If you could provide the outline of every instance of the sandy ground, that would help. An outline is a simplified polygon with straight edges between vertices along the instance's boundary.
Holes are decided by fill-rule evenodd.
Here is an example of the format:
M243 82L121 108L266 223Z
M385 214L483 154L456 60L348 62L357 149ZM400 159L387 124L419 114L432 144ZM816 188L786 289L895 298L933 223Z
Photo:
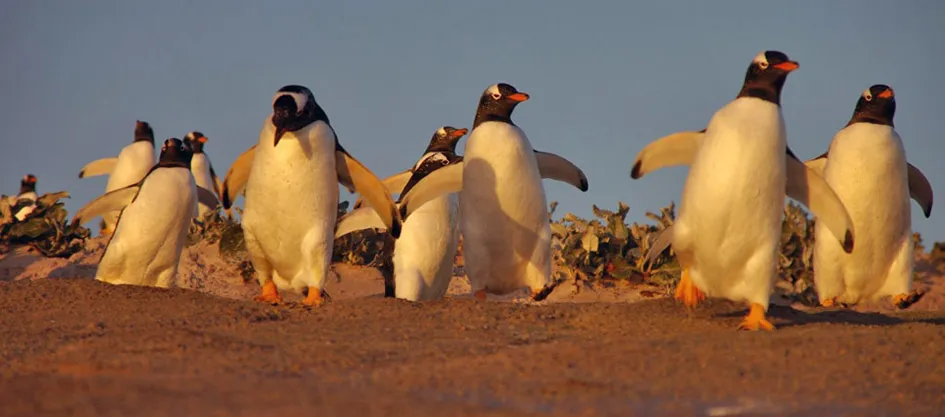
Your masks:
M735 332L745 306L712 300L690 312L653 289L623 287L574 289L562 285L544 303L525 302L519 294L485 303L470 299L464 278L455 278L447 300L417 304L382 297L382 278L376 270L337 265L328 289L333 302L313 310L292 302L276 307L249 301L259 285L243 281L236 262L222 259L212 245L198 244L184 251L177 290L107 285L92 281L102 242L94 239L87 250L67 259L41 259L21 250L0 258L0 415L314 415L621 415L745 416L750 415L942 415L945 401L945 280L920 263L928 295L906 312L889 311L881 304L851 310L805 309L775 300L771 309L776 333Z

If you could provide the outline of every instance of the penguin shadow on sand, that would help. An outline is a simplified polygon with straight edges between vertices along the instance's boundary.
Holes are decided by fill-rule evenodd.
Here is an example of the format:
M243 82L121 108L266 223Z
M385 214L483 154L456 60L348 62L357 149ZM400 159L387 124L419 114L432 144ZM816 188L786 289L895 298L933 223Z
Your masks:
M924 317L922 313L905 311L891 315L878 312L863 312L841 307L815 307L806 311L787 306L777 305L773 303L769 306L768 317L772 319L774 324L778 329L819 324L835 324L865 326L890 326L913 323L922 323L945 326L945 317ZM747 313L747 309L742 308L737 311L731 311L716 313L715 316L722 317L742 317Z
M536 264L533 255L540 241L537 229L520 224L514 219L505 214L499 204L500 199L497 194L487 196L475 196L481 199L478 203L479 207L489 216L494 232L486 238L490 242L509 239L513 236L519 240L512 242L513 252L501 252L490 249L491 258L489 265L494 266L515 264L516 259L528 259L533 265L522 264L524 266L514 272L519 275L515 281L523 283L523 289L526 281L525 273L529 267L541 270L543 265ZM522 187L518 184L497 184L496 174L493 168L485 162L480 160L466 160L464 170L484 184L489 184L488 189L494 190L498 187L511 188ZM510 295L518 293L522 290L517 290L505 295L500 295L489 293L490 296L504 298ZM464 270L469 271L468 252L463 251L467 259ZM551 282L546 290L550 292L555 287L555 283ZM462 215L460 211L460 222Z

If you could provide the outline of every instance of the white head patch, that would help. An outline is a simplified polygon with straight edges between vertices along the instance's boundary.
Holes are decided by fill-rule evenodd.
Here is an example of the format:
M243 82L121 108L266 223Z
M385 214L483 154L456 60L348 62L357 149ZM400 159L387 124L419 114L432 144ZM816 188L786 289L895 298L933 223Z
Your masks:
M862 97L868 101L871 101L873 98L870 88L868 88L862 93Z
M494 99L502 98L501 97L501 93L499 89L499 84L495 84L491 86L485 91Z
M441 127L436 131L436 135L439 136L446 136L446 130L442 127Z
M753 60L753 63L757 63L761 64L765 68L769 63L766 57L765 51L761 51Z
M276 101L282 96L288 96L292 97L296 104L297 108L297 114L301 114L308 100L307 96L305 94L290 92L279 92L274 96L273 101L273 107Z

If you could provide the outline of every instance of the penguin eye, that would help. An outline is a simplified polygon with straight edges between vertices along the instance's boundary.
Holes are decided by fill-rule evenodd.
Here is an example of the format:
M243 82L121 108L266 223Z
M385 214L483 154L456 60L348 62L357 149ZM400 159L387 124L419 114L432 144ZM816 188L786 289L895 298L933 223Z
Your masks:
M762 62L764 61L758 63L759 67L763 70L766 70L769 66L770 65L766 62Z
M868 102L870 102L872 99L873 98L871 94L870 93L866 93L864 96L864 99Z
M501 94L499 93L492 93L491 96L494 100L499 100L501 98Z

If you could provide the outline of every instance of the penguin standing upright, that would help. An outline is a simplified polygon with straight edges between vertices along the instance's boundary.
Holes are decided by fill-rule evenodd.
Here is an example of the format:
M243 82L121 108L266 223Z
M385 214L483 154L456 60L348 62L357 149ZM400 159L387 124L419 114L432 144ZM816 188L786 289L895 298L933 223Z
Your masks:
M153 130L147 122L137 121L134 136L133 142L123 148L117 157L104 158L92 162L83 167L79 174L79 178L86 178L100 175L109 174L109 178L105 189L106 193L138 183L149 171L155 164L155 151ZM113 232L120 212L116 212L102 214L101 235L108 235Z
M393 254L395 297L411 301L432 300L441 298L445 295L452 277L454 260L458 243L458 231L457 222L459 206L455 192L431 200L415 211L404 221L401 235L396 241ZM395 178L404 178L403 172L384 180L391 194L404 194L424 177L437 170L463 160L455 152L457 142L466 134L467 130L444 125L435 132L419 161L409 170L406 182L392 188ZM370 228L385 228L374 210L367 207L362 207L354 210L339 220L335 234L336 238L354 231Z
M281 302L280 290L291 289L308 292L303 304L315 306L323 302L323 291L332 254L340 182L362 194L378 214L395 238L400 235L401 220L390 194L378 178L343 149L338 141L327 115L308 88L298 85L288 85L280 89L273 98L271 115L265 120L256 145L240 156L230 169L224 183L224 207L228 209L236 196L245 189L245 199L242 223L245 241L262 289L257 301L276 303Z
M16 198L18 202L22 200L29 202L29 204L22 207L16 212L14 216L17 221L22 221L35 210L36 205L36 201L38 198L36 191L37 178L32 174L28 174L22 178L21 183L20 190Z
M559 156L534 150L524 132L511 121L511 113L518 104L529 99L529 95L518 91L510 84L500 83L489 87L481 94L471 133L465 146L464 161L434 171L402 196L400 210L405 218L432 198L447 192L459 192L460 210L460 229L463 237L465 268L476 299L485 300L488 293L501 295L526 287L530 289L532 300L544 300L554 287L551 278L551 237L548 208L541 178L552 178L568 182L583 191L587 190L587 179L577 167Z
M99 215L116 211L120 212L116 227L107 244L96 273L96 279L108 283L167 287L171 285L176 275L180 257L192 219L196 215L198 202L211 205L216 204L216 198L212 192L196 185L190 170L192 151L187 144L176 138L169 138L162 146L159 162L136 184L106 193L87 204L76 213L72 223L82 223Z
M910 289L913 276L913 246L911 224L910 196L920 204L926 217L932 213L932 188L920 170L908 163L902 141L894 127L896 100L892 88L877 83L864 91L858 99L852 118L834 137L826 153L807 162L808 166L821 173L836 192L850 214L860 242L851 254L844 253L832 243L832 232L819 223L815 224L814 270L815 287L822 305L855 304L861 301L891 296L894 305L906 309L922 296Z
M795 198L806 205L833 231L844 249L849 252L853 247L853 225L841 202L823 178L805 167L786 146L786 131L780 107L781 90L788 74L798 68L798 64L779 51L766 51L757 55L748 67L742 88L737 97L714 114L705 130L698 132L679 133L665 137L645 147L635 161L632 177L638 178L661 167L692 163L682 194L680 212L672 228L672 243L683 270L676 296L692 307L705 295L749 302L749 312L739 327L746 330L773 330L774 326L765 318L771 289L775 279L785 195Z
M193 151L193 157L191 163L191 169L197 185L206 189L213 190L216 195L220 198L222 187L222 183L216 175L209 158L204 149L204 145L209 139L199 131L192 131L186 134L184 139ZM210 207L201 203L199 206L198 219L203 218L207 213L213 211Z

